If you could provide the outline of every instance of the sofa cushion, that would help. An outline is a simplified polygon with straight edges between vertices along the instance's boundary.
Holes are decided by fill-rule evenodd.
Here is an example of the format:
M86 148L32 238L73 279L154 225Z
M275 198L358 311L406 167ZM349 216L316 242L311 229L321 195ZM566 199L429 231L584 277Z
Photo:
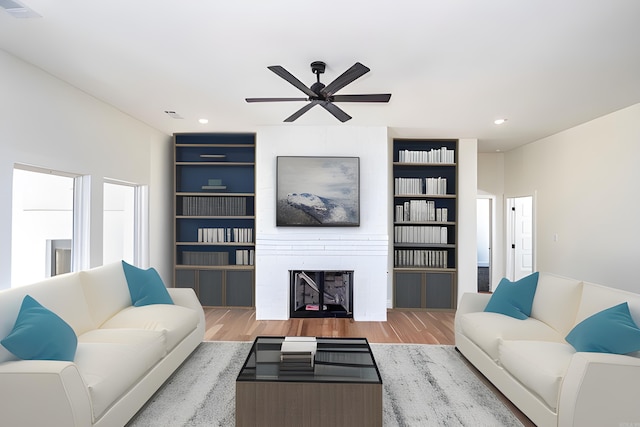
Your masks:
M515 282L512 282L506 278L503 278L498 285L490 299L485 309L486 312L491 312L503 314L518 319L524 320L530 316L533 301L536 290L539 274L537 272L522 278Z
M563 343L536 341L503 340L499 347L499 362L508 372L528 389L538 395L555 412L558 406L559 389L575 351L570 345Z
M131 306L131 299L123 269L121 262L114 262L103 266L79 272L82 285L90 312L96 326L99 327L107 320L120 311L125 308Z
M86 333L78 337L79 344L86 343L105 343L128 344L134 344L142 340L143 341L153 336L155 341L156 339L163 343L163 347L165 347L165 340L166 342L164 331L154 331L139 329L126 329L122 328L118 329L106 329L102 328L86 332Z
M77 345L77 338L72 328L61 317L39 304L32 296L26 295L23 300L13 330L0 342L4 347L22 360L46 360L73 361Z
M0 338L7 336L13 328L24 297L29 294L42 305L56 314L72 327L77 336L96 327L89 312L82 286L79 273L67 273L50 278L34 284L4 290L0 299ZM16 360L15 356L0 345L0 363L10 360Z
M640 325L640 294L635 293L586 282L584 282L580 303L574 324L577 324L588 317L610 307L624 302L628 303L630 313L636 324Z
M577 280L557 276L546 273L540 273L531 311L531 316L546 323L553 328L557 330L560 334L565 335L572 329L580 300L582 289L582 282Z
M463 314L459 319L462 333L490 356L494 361L498 361L499 355L498 349L500 340L522 340L545 341L564 343L564 337L552 328L537 319L531 318L524 320L517 319L497 313L481 312Z
M640 350L640 330L631 317L627 303L625 302L595 314L582 321L571 330L566 339L577 351L586 352L595 352L621 354L631 353Z
M166 350L170 351L192 331L198 326L198 315L195 310L177 305L163 305L150 305L139 307L128 307L120 312L103 324L103 328L111 329L126 328L142 329L146 330L161 331L165 333L166 339Z
M109 407L144 376L165 355L164 336L160 331L145 331L121 332L119 341L112 332L102 332L106 342L93 342L97 337L92 331L80 337L75 362L87 386L91 398L94 421L100 417Z
M153 304L174 304L164 284L157 271L153 268L145 270L139 268L122 261L123 268L131 297L132 303L136 307Z

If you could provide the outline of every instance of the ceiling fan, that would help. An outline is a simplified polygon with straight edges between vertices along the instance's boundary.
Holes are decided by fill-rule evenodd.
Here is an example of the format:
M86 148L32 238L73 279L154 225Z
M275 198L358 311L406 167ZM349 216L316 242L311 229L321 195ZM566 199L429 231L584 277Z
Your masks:
M271 66L267 68L287 81L307 95L307 98L246 98L247 103L260 102L305 101L310 101L306 105L284 120L284 122L292 122L316 105L320 105L342 122L346 122L352 118L333 102L380 102L384 103L389 101L391 94L336 95L335 93L371 70L369 68L358 62L326 86L320 82L320 75L325 72L326 64L321 61L313 61L311 65L311 70L317 76L317 80L312 86L308 87L280 65Z

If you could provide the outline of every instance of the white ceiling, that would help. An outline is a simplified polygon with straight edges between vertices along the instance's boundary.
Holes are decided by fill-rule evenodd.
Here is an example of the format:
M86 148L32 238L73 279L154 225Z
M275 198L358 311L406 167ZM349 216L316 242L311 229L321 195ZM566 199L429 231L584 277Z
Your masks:
M363 0L239 0L235 1L193 0L24 0L41 18L17 19L0 9L0 47L163 132L253 131L259 125L280 125L284 119L305 104L299 102L247 104L244 97L305 97L302 93L265 67L280 64L309 86L316 80L308 65L315 60L327 62L327 71L321 78L326 85L358 60L372 70L338 93L393 93L389 104L339 104L354 119L342 124L318 106L290 125L388 126L397 137L479 138L479 152L510 149L640 102L640 0ZM163 111L174 110L184 119L171 119ZM504 126L493 125L494 118L509 118ZM209 118L209 124L198 124L198 118Z

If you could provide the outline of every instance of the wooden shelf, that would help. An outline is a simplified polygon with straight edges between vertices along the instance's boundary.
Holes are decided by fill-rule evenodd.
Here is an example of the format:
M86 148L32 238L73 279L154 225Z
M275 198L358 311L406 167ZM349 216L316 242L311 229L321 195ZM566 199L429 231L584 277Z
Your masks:
M196 241L208 239L203 234L205 229L223 231L227 237L230 229L242 229L241 239L254 240L255 233L255 134L241 133L176 133L174 137L174 169L175 173L174 188L174 287L192 287L203 306L255 307L255 266L247 263L255 261L255 243L234 241L218 242ZM216 262L231 263L223 265L203 265L181 264L182 261L203 263ZM201 186L220 186L210 190L201 190ZM211 180L219 181L212 185Z
M454 162L402 162L397 160L407 158L425 160L454 159L457 154L457 140L393 139L392 180L396 191L426 191L426 186L436 181L440 192L446 194L393 194L394 216L392 225L394 232L393 253L394 257L393 280L393 308L408 309L455 309L457 302L457 186L458 164ZM397 218L417 218L421 221L398 221ZM420 209L418 216L413 216L410 209ZM410 241L406 242L396 242L395 238ZM433 154L442 148L447 147L442 152ZM447 221L435 221L442 217ZM440 241L448 243L436 243Z

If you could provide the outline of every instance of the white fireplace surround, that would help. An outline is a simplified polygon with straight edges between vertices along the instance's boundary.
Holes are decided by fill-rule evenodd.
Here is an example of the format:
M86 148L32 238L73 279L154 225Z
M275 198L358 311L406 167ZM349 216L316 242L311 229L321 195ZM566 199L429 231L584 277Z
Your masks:
M289 270L353 270L353 316L355 321L385 321L387 309L391 306L392 272L393 267L389 237L391 229L392 199L390 174L391 166L389 137L386 127L333 126L329 127L281 126L259 127L257 132L256 157L256 275L255 285L256 319L261 320L289 320L290 301ZM339 156L360 158L360 225L356 227L276 227L276 160L278 156ZM464 206L460 193L470 190L467 219L472 226L469 234L471 251L467 253L460 248L458 259L458 279L462 281L469 273L474 287L475 259L475 212L476 200L475 158L472 158L474 167L469 170L469 185L461 185L459 176L459 211ZM460 224L464 217L459 216L459 233L465 233L465 227ZM470 268L466 269L460 263L466 256ZM476 145L473 139L474 144L466 152L475 155Z

